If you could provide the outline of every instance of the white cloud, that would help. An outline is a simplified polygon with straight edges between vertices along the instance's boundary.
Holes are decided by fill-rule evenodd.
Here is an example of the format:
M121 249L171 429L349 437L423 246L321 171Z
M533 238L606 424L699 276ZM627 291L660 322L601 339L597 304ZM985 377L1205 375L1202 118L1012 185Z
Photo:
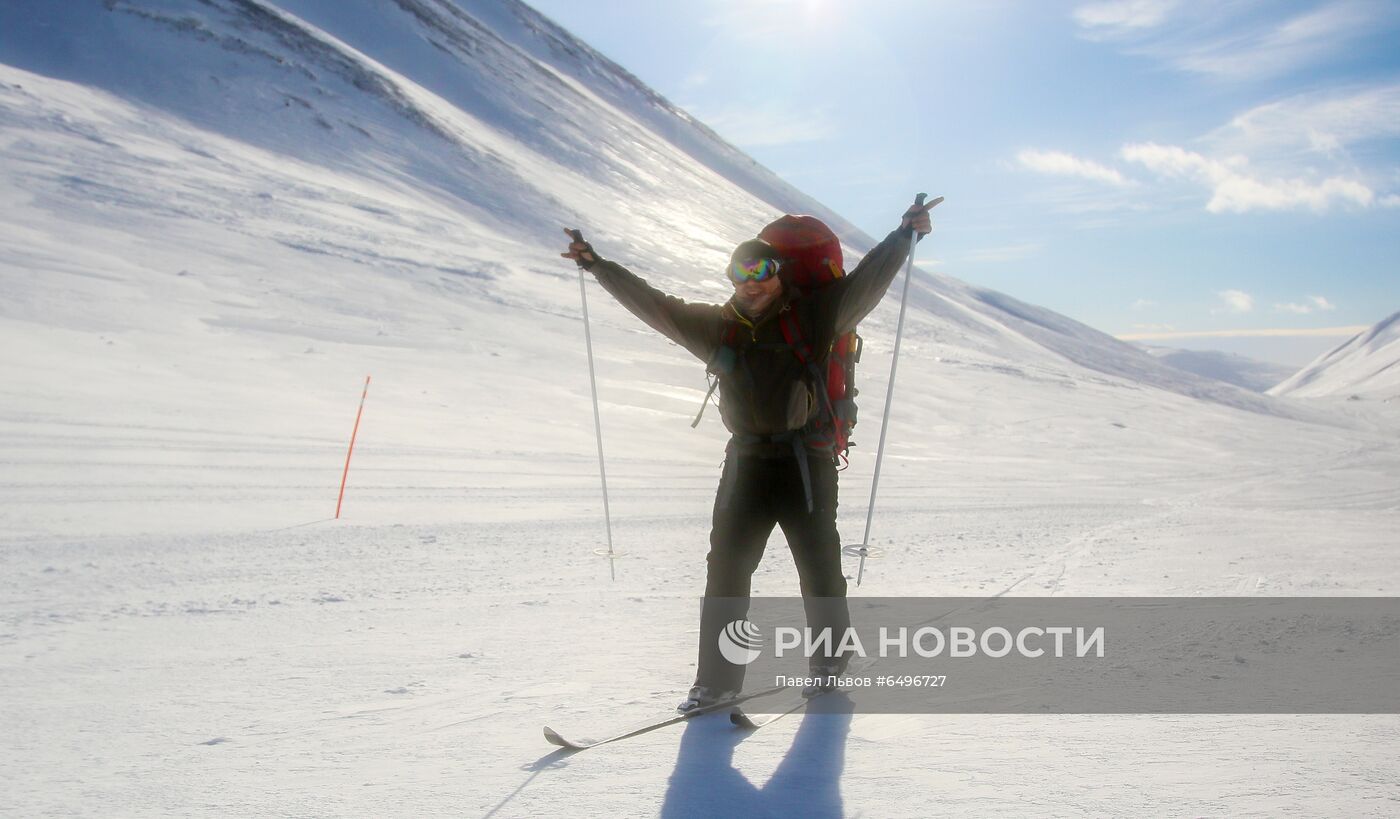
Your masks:
M1077 7L1072 14L1086 38L1119 43L1125 53L1157 60L1175 69L1232 81L1251 80L1295 72L1345 53L1355 40L1394 24L1399 17L1396 4L1371 0L1333 0L1314 4L1313 8L1280 20L1280 13L1260 13L1259 4L1243 2L1192 3L1189 14L1169 14L1174 3L1124 0L1117 2L1093 3Z
M1173 325L1165 324L1133 324L1132 327L1137 330L1152 332L1168 332L1176 330Z
M1208 135L1205 140L1218 150L1226 152L1243 152L1253 155L1263 152L1304 152L1334 156L1356 143L1400 137L1400 83L1368 87L1339 89L1298 95L1255 107L1235 117L1225 126Z
M1088 29L1127 30L1153 28L1164 22L1168 13L1176 4L1175 0L1113 0L1109 2L1098 2L1082 5L1074 9L1073 17L1080 26Z
M1253 308L1253 297L1249 294L1239 290L1231 290L1219 291L1215 294L1222 300L1223 306L1212 311L1214 313L1226 312L1231 313L1241 313L1250 312Z
M1147 180L1121 163L1142 165L1160 182L1174 179L1176 196L1194 187L1203 191L1206 211L1219 214L1264 211L1306 211L1324 213L1341 209L1400 208L1400 194L1391 163L1384 165L1390 143L1400 139L1400 82L1393 78L1368 84L1352 83L1329 89L1323 80L1309 79L1310 90L1247 108L1185 148L1150 142L1123 145L1115 163L1053 151L1025 150L1015 157L1019 168L1089 180L1124 191L1115 197L1098 190L1088 208L1108 200L1125 200ZM1190 15L1178 0L1120 0L1113 2L1080 2L1072 12L1083 37L1117 43L1124 52L1154 58L1180 70L1243 81L1294 73L1345 53L1357 39L1400 29L1400 4L1365 0L1315 0L1299 10L1260 9L1242 0L1189 7Z
M1305 207L1317 212L1327 211L1334 201L1349 202L1364 207L1370 205L1374 199L1374 193L1362 183L1338 177L1331 177L1316 184L1299 179L1271 181L1267 182L1237 174L1229 174L1215 183L1212 197L1206 208L1212 212L1245 212L1256 209L1275 210L1287 210Z
M1297 69L1343 50L1350 40L1372 30L1374 3L1344 2L1331 3L1263 29L1237 30L1214 41L1197 45L1171 60L1181 70L1235 79L1277 75Z
M1080 158L1064 152L1028 149L1018 152L1017 160L1023 167L1042 173L1078 177L1119 186L1127 186L1133 183L1116 170L1092 161Z
M1337 308L1324 297L1320 296L1309 296L1306 303L1275 303L1274 308L1278 312L1306 315L1318 311L1331 311Z
M1136 300L1130 305L1130 309L1134 311L1140 311L1149 307L1155 306L1156 302L1146 299L1141 298Z
M1376 201L1375 192L1360 182L1335 175L1316 182L1301 178L1266 180L1248 175L1248 159L1234 156L1223 162L1179 147L1146 143L1125 145L1119 154L1126 160L1139 163L1163 177L1187 179L1207 187L1212 195L1205 208L1211 213L1232 212L1241 213L1253 210L1287 210L1305 208L1318 212L1326 211L1336 202L1368 207Z

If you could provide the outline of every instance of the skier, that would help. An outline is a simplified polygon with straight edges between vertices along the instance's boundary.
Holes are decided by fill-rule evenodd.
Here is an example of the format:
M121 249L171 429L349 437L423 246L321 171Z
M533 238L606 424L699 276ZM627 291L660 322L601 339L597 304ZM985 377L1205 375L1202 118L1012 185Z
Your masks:
M744 667L724 660L717 643L724 625L746 615L752 579L774 525L781 526L796 564L810 628L830 628L837 640L850 623L844 602L847 591L836 524L837 472L829 437L815 434L825 397L781 328L780 314L789 311L811 348L823 359L835 339L850 331L878 304L909 254L915 234L927 235L932 229L929 211L941 198L925 204L918 201L905 212L899 225L850 272L819 291L803 292L789 285L783 266L792 261L762 239L747 240L736 247L726 271L735 293L725 304L689 303L655 289L622 266L600 257L576 229L564 229L573 239L563 255L586 270L631 313L702 360L718 375L721 417L731 435L713 509L696 681L677 710L683 713L728 699L741 689ZM812 677L828 681L845 670L845 656L812 657ZM803 692L809 696L824 688L816 685Z

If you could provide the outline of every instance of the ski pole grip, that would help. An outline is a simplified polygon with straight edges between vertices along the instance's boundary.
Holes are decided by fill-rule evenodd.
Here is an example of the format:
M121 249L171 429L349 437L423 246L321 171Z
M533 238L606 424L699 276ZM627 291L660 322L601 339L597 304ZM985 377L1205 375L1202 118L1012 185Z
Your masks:
M585 245L585 249L576 260L577 267L588 271L598 258L592 250L591 245L584 240L580 229L568 229L568 232L574 242ZM585 261L582 254L585 253L592 257L592 261Z
M922 207L928 194L921 192L916 195L914 208L918 208ZM916 233L911 226L908 229L915 244L923 237ZM913 213L913 208L906 215L906 216Z

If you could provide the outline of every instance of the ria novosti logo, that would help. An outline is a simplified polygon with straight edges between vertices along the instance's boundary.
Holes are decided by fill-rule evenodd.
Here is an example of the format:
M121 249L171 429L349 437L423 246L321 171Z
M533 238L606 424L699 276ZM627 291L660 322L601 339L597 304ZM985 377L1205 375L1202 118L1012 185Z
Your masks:
M762 653L763 638L759 627L745 619L738 619L727 624L718 637L718 647L725 660L736 665L747 665L755 661Z
M944 657L958 659L978 657L1003 658L1013 654L1023 658L1106 657L1106 628L1077 626L1024 627L1015 632L1001 626L978 628L962 626L943 628L928 626L915 629L911 635L909 627L880 627L874 653L866 648L871 636L863 638L857 629L848 626L837 639L830 627L816 630L781 626L774 629L774 657L781 658L796 648L805 658L844 656L860 658L908 658L910 654L929 659ZM746 619L737 619L727 624L718 636L718 648L728 662L738 665L750 665L762 655L764 639L759 627Z

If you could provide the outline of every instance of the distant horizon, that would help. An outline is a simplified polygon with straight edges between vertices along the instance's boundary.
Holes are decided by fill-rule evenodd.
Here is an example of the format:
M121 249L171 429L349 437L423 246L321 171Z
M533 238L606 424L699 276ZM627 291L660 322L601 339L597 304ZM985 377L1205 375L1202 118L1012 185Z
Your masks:
M1165 331L1121 334L1115 337L1121 340L1146 345L1200 351L1211 351L1243 356L1264 362L1302 367L1374 325L1356 325L1343 327L1314 328L1306 330L1274 329L1196 331Z
M1288 366L1298 369L1305 367L1322 355L1334 349L1367 328L1362 327L1354 332L1335 335L1320 334L1260 335L1235 335L1200 333L1181 333L1165 338L1151 334L1114 336L1120 340L1142 346L1178 349L1199 352L1210 352L1242 356L1259 362Z

